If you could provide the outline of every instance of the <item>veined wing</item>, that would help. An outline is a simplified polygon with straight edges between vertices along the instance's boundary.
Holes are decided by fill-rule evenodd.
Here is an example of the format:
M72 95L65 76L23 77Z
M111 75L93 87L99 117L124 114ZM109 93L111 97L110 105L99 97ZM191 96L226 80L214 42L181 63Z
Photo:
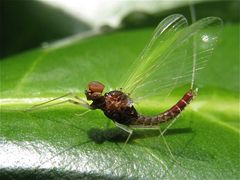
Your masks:
M185 17L178 14L177 14L166 17L163 21L162 20L154 32L153 37L133 65L131 72L127 79L122 85L123 91L130 94L132 98L137 99L153 95L162 96L167 96L174 88L189 84L189 89L198 75L199 71L205 67L206 63L212 52L218 40L218 31L212 26L220 26L222 23L221 19L216 17L208 17L200 20L189 26Z

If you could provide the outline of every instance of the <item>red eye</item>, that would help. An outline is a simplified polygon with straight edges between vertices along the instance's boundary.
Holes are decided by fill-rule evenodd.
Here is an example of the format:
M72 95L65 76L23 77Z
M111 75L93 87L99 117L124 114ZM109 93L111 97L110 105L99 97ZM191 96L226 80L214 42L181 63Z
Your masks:
M105 86L101 83L97 81L93 81L88 84L88 89L93 92L98 92L102 93Z

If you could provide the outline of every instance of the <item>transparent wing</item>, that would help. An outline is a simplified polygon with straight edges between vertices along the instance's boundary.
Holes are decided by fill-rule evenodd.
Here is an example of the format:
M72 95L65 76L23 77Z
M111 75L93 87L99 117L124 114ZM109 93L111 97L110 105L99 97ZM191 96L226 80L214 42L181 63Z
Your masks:
M122 85L123 91L130 94L130 95L134 100L155 95L165 97L169 95L174 88L183 86L187 84L190 89L191 86L198 76L200 70L204 68L208 59L212 53L218 40L218 32L214 26L220 26L222 23L221 19L214 17L208 17L200 20L189 26L187 25L187 21L185 17L179 14L175 14L167 17L158 25L151 40L140 55L138 59L134 62L126 81Z

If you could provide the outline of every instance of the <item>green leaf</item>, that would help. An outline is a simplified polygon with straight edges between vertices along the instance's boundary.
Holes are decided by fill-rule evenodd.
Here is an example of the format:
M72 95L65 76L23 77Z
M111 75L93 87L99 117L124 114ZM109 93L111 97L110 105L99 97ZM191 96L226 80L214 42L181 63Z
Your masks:
M239 81L238 40L239 25L226 25L223 30L222 39L201 79L200 94L171 128L167 132L164 137L175 159L170 155L163 138L159 136L159 130L136 130L130 142L124 146L127 134L114 127L113 123L98 110L89 112L83 116L76 115L85 112L84 108L68 104L64 104L27 113L23 111L32 106L45 100L40 98L51 98L60 96L70 91L75 92L82 96L87 83L93 80L97 80L104 83L108 89L118 86L120 77L124 75L132 62L141 51L151 34L152 30L138 30L121 32L98 36L72 42L68 44L55 44L43 49L38 49L6 59L1 62L1 103L0 136L0 177L25 178L33 177L44 178L118 178L169 179L239 179L239 116L238 101ZM147 101L141 110L149 114L155 114L161 112L163 108L168 107L173 104L174 100L170 101L159 109L161 103L154 99Z

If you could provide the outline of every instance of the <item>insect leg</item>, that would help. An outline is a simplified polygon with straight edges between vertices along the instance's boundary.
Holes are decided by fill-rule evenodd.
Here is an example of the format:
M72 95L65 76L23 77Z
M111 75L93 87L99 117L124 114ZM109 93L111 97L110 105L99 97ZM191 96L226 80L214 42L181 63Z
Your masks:
M175 117L167 127L162 131L161 130L161 135L165 135L163 134L175 123L179 116Z
M126 145L130 138L133 132L133 130L129 127L125 125L117 123L116 121L115 124L115 125L126 132L130 133L129 134L128 137L125 142L125 146Z
M39 109L37 108L43 105L51 102L62 98L67 96L71 95L71 93L67 93L67 94L61 96L48 101L38 104L34 105L25 111L29 111L36 108L37 109Z
M92 110L90 109L87 110L82 113L78 113L74 115L81 116L82 116L86 114ZM89 106L89 108L90 108L90 107Z
M80 105L87 108L89 107L86 107L86 105L74 100L70 99L69 99L67 100L66 100L56 103L43 106L39 106L25 110L28 112L33 111L31 110L36 110L42 108L44 108L57 105L67 103L68 102L76 105Z
M168 151L173 160L176 161L176 160L173 154L172 153L172 152L165 138L164 137L160 127L159 128L160 136L161 136L164 142L164 144L165 144Z
M83 103L88 104L88 102L76 95L74 95L72 94L74 98L82 102Z
M69 103L80 105L86 108L90 109L90 105L86 102L82 103L84 102L80 102L76 100L70 99L58 102L59 103L55 103L47 105L45 105L51 102L55 101L64 97L72 95L73 97L73 94L72 93L68 93L64 95L53 99L49 101L44 102L33 106L26 110L24 111L28 112L34 110L41 109L39 108L44 108L56 105L62 104L67 102L71 102Z

